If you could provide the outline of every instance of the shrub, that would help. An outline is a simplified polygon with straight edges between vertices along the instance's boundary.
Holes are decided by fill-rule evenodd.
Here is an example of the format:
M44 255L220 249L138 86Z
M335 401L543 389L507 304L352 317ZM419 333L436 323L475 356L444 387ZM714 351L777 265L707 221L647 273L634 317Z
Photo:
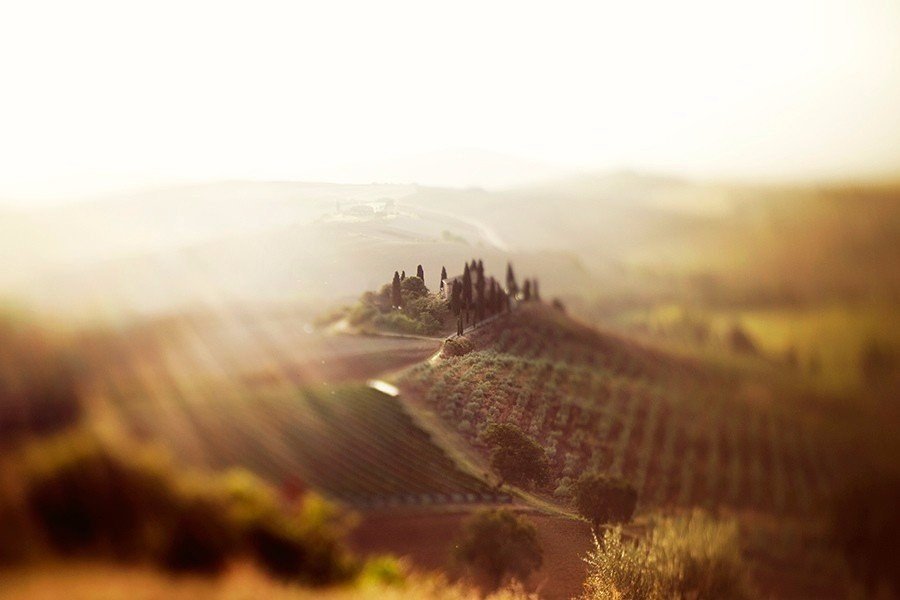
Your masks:
M401 290L405 305L412 300L427 296L428 290L423 280L416 276L409 276L401 281Z
M681 598L736 600L750 597L745 567L740 555L737 523L733 522L717 522L701 512L696 511L689 516L659 519L645 539L634 541L625 540L620 529L607 530L600 541L595 537L593 549L586 558L589 568L583 596L584 600L601 600L627 598L657 600Z
M372 323L378 328L399 333L404 333L418 335L425 333L421 324L417 321L403 313L398 311L394 311L383 314L378 314L372 319Z
M465 337L458 337L446 340L443 344L441 355L446 358L449 357L456 357L465 355L473 351L474 347L471 341Z
M483 439L491 448L491 466L501 477L505 481L518 485L544 485L548 483L550 478L550 465L546 453L534 440L529 437L517 426L509 423L502 424L490 424L483 435Z
M465 526L461 538L455 546L455 557L482 575L486 576L493 589L498 588L508 574L523 579L541 566L543 555L537 539L537 534L533 525L509 511L501 510L485 510L475 514Z
M6 459L14 466L24 504L18 506L0 492L0 511L16 519L20 536L14 539L0 538L0 558L11 560L26 558L22 552L10 552L8 546L59 554L109 558L126 561L150 561L169 570L215 573L238 555L250 554L274 576L316 584L347 580L358 567L340 544L344 527L338 513L329 504L309 493L294 511L286 511L279 505L274 491L250 474L241 472L217 477L178 472L164 456L143 448L109 446L90 434L77 432L38 442L21 451L18 460ZM0 533L16 531L4 518ZM17 507L16 513L2 507Z
M604 524L626 522L631 519L637 504L637 491L626 481L592 472L583 474L574 487L574 501L577 509L581 515L590 520L595 530Z

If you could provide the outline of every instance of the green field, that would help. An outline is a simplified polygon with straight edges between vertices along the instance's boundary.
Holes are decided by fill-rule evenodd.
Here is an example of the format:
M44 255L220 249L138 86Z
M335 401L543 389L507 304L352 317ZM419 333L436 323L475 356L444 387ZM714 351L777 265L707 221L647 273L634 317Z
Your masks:
M347 362L359 378L372 374L372 369L397 368L413 358L403 348L421 353L422 341L341 336L326 337L317 344L317 360L294 363L285 331L248 316L239 322L184 318L120 336L90 349L100 374L92 384L91 403L101 422L123 424L128 432L165 446L184 464L212 469L245 467L287 490L311 487L341 501L361 507L507 502L511 497L497 493L478 477L463 470L424 431L396 398L368 387L348 373ZM335 376L350 383L322 383L323 369L311 369L332 362L344 364ZM367 349L372 357L358 355Z

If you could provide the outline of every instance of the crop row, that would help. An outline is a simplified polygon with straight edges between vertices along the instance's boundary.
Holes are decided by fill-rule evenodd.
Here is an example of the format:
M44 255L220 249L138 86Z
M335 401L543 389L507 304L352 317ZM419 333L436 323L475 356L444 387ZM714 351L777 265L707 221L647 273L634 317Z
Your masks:
M547 450L561 494L583 471L595 469L630 479L639 490L642 507L665 505L751 506L780 512L806 510L826 496L829 486L822 473L827 470L807 431L795 420L727 397L729 389L694 381L652 386L646 378L637 379L584 363L572 365L547 358L524 358L525 349L512 346L517 355L488 350L417 367L405 379L404 388L422 396L449 424L455 424L474 446L482 447L479 434L490 422L512 422L531 435Z

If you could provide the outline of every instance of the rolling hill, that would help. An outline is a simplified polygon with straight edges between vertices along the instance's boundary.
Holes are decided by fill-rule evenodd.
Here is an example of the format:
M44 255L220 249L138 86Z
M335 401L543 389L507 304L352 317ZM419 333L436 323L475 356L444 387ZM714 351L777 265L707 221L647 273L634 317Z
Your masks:
M475 448L486 454L478 435L491 422L514 423L538 440L551 457L556 496L565 502L569 486L584 470L597 470L625 477L638 488L642 510L670 506L746 507L774 513L806 512L814 509L831 491L830 457L819 444L813 429L787 396L758 378L645 347L627 340L589 328L544 305L527 303L514 312L468 334L476 349L465 356L420 364L408 372L399 384L406 398L412 398L439 415L447 426L454 428Z

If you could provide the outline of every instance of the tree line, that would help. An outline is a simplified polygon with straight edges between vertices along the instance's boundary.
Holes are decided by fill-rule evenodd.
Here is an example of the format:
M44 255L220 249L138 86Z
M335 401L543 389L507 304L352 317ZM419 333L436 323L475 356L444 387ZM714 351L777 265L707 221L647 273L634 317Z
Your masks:
M456 318L457 333L461 335L466 327L477 324L493 316L509 311L519 302L540 301L539 281L535 278L525 279L520 287L511 263L507 264L505 286L495 277L486 275L483 260L473 258L470 262L464 263L461 276L449 277L446 266L441 268L439 291L433 295L425 284L425 272L421 264L416 267L416 276L407 276L405 270L395 271L391 283L383 287L381 293L364 295L363 301L370 295L368 303L379 306L382 313L381 321L399 318L398 314L421 320L423 313L427 313L428 332L433 333L444 319L439 312L445 310Z

